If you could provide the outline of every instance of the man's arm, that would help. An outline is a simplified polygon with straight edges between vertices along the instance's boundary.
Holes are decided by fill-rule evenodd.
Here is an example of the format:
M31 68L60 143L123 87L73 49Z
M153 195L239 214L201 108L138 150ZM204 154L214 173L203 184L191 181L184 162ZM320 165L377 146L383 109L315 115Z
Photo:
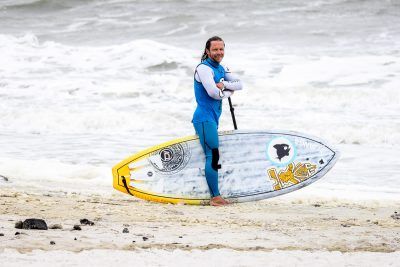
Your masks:
M213 73L212 69L204 64L200 64L196 69L195 76L196 81L201 82L204 87L206 90L208 95L214 99L219 100L229 96L224 96L226 94L228 95L228 92L222 92L217 86L214 80Z
M223 82L225 89L232 90L230 91L242 90L243 86L242 87L242 83L238 77L230 72L230 70L226 67L224 67L225 71L225 81L223 81Z

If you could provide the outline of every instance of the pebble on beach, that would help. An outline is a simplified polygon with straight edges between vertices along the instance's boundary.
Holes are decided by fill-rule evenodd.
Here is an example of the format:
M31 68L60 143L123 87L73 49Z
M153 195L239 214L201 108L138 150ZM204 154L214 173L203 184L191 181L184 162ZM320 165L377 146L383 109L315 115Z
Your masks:
M49 228L50 229L63 229L63 227L59 224L52 224L54 225L50 225Z
M88 225L93 226L94 224L95 223L91 221L85 218L86 219L81 219L80 222L81 225Z
M78 225L74 225L73 228L73 230L78 230L78 231L82 230L80 226Z
M18 229L22 229L23 225L22 221L17 221L15 224L15 228Z
M124 228L122 232L125 233L129 233L129 232L128 228Z
M20 221L16 222L15 224L15 228L18 229L25 229L30 230L28 229L37 230L49 230L45 221L41 219L36 219L32 218L30 219L26 219L24 222Z
M399 213L395 211L394 214L391 215L391 218L396 220L400 220L400 213Z

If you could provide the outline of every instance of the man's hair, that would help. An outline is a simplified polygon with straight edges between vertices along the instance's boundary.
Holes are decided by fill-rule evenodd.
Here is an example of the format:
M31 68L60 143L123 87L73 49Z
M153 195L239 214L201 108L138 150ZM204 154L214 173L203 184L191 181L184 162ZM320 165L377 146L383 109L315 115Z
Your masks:
M211 43L213 41L223 41L223 39L217 36L212 36L214 37L209 38L206 43L203 55L202 54L201 61L207 60L206 59L208 58L207 51L208 50L210 49Z

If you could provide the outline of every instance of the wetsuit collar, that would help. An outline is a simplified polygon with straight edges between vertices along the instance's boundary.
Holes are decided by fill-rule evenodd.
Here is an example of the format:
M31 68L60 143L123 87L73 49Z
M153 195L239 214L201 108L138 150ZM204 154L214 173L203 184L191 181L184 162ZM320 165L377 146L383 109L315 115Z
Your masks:
M210 58L207 58L206 61L214 67L217 68L219 65L219 63L215 61Z

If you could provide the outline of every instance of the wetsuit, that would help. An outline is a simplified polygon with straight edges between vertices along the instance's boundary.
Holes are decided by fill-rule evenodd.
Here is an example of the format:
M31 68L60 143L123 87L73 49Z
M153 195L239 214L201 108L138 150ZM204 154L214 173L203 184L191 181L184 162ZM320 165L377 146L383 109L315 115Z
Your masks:
M208 58L196 67L194 78L194 88L197 107L194 113L192 121L197 135L198 135L204 152L206 157L205 172L206 178L210 191L212 197L219 196L220 194L218 186L219 153L218 126L219 120L222 110L222 99L228 97L233 94L233 91L242 89L241 81L232 75L227 68L209 58ZM215 84L221 82L223 82L225 88L222 92Z

